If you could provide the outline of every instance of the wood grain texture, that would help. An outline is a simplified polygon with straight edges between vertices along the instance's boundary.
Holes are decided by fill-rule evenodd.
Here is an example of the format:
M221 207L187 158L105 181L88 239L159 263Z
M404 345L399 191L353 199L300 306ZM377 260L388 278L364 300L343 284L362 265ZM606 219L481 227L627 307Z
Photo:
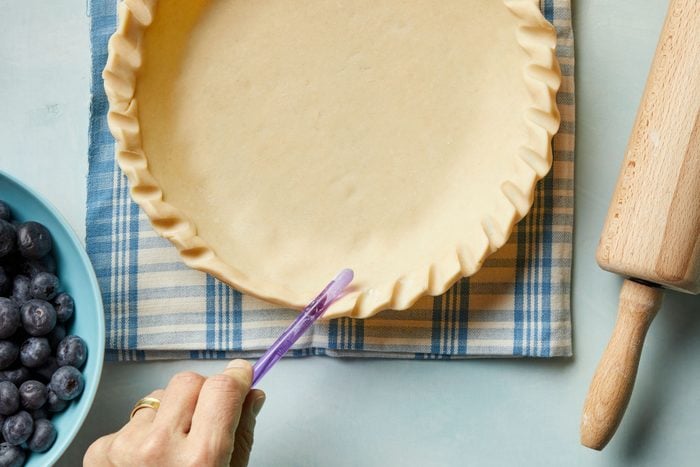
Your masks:
M597 262L604 269L691 293L700 293L700 3L696 0L672 0L629 142L626 154L597 252Z
M662 302L663 289L625 280L621 291L617 322L608 345L602 356L590 386L584 407L580 430L582 444L593 449L602 450L614 434L624 414L632 392L645 336Z

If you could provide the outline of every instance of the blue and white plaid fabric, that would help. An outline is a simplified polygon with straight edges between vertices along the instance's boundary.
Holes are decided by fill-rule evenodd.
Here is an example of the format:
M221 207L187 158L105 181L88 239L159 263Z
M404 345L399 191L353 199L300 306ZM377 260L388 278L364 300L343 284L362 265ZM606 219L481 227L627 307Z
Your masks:
M570 0L542 0L542 12L558 29L558 54L564 79L557 99L562 117L561 128L554 141L554 168L539 185L532 212L519 224L508 243L488 260L481 271L470 279L462 280L442 296L422 298L410 311L384 312L368 320L341 319L319 324L298 343L292 356L320 355L393 358L438 359L486 356L520 356L547 357L571 355L570 282L573 219L574 127L574 54ZM90 0L92 55L92 81L87 216L87 249L96 270L105 303L108 358L123 360L178 358L207 358L254 357L266 349L293 318L296 313L239 293L206 274L186 268L172 245L155 234L143 212L129 198L127 182L114 161L114 142L105 122L108 106L101 75L107 56L107 40L116 28L116 0Z

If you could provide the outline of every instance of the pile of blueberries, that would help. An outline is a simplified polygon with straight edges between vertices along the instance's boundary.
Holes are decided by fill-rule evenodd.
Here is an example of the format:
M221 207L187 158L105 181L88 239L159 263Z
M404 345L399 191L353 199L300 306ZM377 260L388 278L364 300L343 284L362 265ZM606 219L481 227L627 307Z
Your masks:
M40 222L14 222L9 206L0 200L0 466L20 466L24 464L28 452L43 452L49 449L56 439L57 433L51 419L53 414L64 410L70 402L81 394L85 383L80 369L86 360L87 350L84 340L77 335L66 335L75 307L72 297L60 291L55 260L52 254L53 242L49 231Z

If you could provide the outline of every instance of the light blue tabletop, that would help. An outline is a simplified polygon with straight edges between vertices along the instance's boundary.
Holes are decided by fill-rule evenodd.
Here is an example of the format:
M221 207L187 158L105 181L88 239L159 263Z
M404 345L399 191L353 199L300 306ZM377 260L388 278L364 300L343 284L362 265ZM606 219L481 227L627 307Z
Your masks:
M579 446L578 429L583 400L592 374L613 327L620 279L597 268L594 259L595 247L665 13L667 0L577 1L574 10L577 59L577 115L575 264L573 294L574 358L562 360L482 360L439 362L344 360L321 358L283 361L263 382L269 398L259 417L252 466L406 466L461 465L611 466L616 465L671 466L698 465L700 454L700 322L700 297L670 293L648 336L633 397L620 430L602 454ZM44 194L58 206L82 238L84 231L90 63L86 1L0 0L0 167ZM211 375L222 367L222 362L182 361L140 364L107 364L92 413L61 465L78 465L87 446L98 436L113 431L126 421L132 403L152 389L164 385L175 371L188 369Z

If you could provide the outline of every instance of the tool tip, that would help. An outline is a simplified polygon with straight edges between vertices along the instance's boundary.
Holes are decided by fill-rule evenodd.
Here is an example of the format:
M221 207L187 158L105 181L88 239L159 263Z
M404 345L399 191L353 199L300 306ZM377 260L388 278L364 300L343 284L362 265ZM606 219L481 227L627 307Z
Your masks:
M341 270L339 274L336 276L335 281L339 283L344 283L343 287L347 286L352 281L354 277L354 273L352 269L346 268L342 270Z
M354 274L351 269L343 269L335 278L328 288L327 293L328 296L331 301L336 299L351 282L353 280Z

